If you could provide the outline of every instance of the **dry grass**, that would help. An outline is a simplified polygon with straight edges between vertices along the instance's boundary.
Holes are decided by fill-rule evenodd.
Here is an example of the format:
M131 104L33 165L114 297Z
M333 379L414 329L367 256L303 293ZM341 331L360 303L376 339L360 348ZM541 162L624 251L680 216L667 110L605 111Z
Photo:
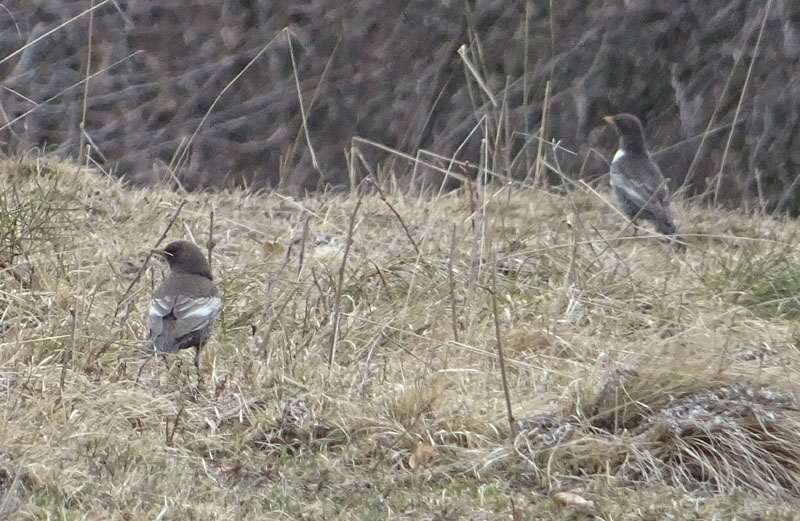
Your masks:
M623 219L592 191L579 188L566 195L492 184L482 194L474 220L464 190L431 199L385 190L391 208L376 194L364 195L356 217L339 300L339 327L333 364L328 366L339 274L356 196L320 195L299 199L240 192L181 194L164 189L131 190L97 174L35 156L2 163L8 179L0 212L2 329L0 390L4 403L0 425L0 519L392 519L791 519L800 492L797 327L795 222L685 208L678 212L691 245L682 257L652 237L620 238ZM206 243L211 208L215 217L213 268L226 300L224 316L201 361L207 386L197 389L190 353L143 364L144 314L152 287L164 273L161 265L150 266L127 300L119 301L184 196L188 201L168 236ZM521 432L511 441L496 354L490 263L492 245L498 250L497 297L514 415ZM558 492L572 492L592 502L591 507L565 506Z

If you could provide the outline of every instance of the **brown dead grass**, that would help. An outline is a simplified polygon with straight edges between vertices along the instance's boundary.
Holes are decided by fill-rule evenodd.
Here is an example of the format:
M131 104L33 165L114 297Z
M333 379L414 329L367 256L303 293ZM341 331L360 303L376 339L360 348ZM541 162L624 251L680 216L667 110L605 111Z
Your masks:
M681 208L678 216L692 245L682 257L645 233L630 239L620 216L592 191L578 187L567 195L495 184L484 188L474 220L463 190L433 198L386 192L420 250L418 255L396 216L377 195L365 194L358 211L340 297L339 333L333 363L328 367L338 276L356 197L321 194L301 199L239 191L183 194L164 189L134 190L78 167L34 156L3 161L2 168L21 201L46 200L60 226L42 236L19 236L22 253L2 260L1 291L0 397L4 400L0 425L0 519L392 519L790 519L797 500L800 450L797 330L791 311L798 267L780 262L768 281L754 275L753 259L768 253L793 258L798 225L791 221ZM151 290L163 274L162 265L150 265L126 301L119 301L182 199L188 201L168 236L206 243L211 209L215 216L213 268L227 304L213 341L201 356L206 385L198 389L189 354L146 362L140 351L145 333L143 317ZM498 248L497 296L513 409L521 432L509 441L489 292L491 247ZM552 500L562 490L594 502L589 512ZM448 274L453 226L456 232L452 293ZM310 222L304 250L301 242L306 215Z

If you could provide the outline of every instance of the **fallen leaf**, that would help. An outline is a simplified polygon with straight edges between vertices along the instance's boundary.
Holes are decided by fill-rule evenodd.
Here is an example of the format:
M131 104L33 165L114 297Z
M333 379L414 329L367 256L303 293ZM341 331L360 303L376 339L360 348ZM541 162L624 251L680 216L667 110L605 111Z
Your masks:
M281 256L286 252L286 248L282 243L269 241L262 243L262 248L265 255L270 257Z
M595 505L593 501L587 500L578 494L571 492L565 492L557 492L553 495L553 499L559 506L573 508L579 510L586 511L593 510Z
M225 459L217 461L209 461L208 463L209 467L215 470L221 474L227 476L235 475L239 473L243 466L239 460L235 459Z
M409 458L408 463L409 467L413 469L426 464L434 458L435 454L435 448L430 444L422 441L418 441L414 454Z

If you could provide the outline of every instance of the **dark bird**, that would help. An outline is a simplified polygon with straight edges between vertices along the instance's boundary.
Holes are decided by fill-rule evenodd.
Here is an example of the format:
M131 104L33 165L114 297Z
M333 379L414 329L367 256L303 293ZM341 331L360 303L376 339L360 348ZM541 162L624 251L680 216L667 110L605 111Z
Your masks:
M619 148L615 154L610 167L610 182L622 210L635 226L638 219L643 219L652 223L658 232L668 237L676 249L685 250L685 244L676 234L676 228L670 205L670 198L667 182L656 163L652 159L648 150L642 125L636 116L629 114L621 114L613 116L606 116L603 120L613 125L619 137Z
M189 241L176 241L170 243L163 249L155 249L151 252L164 258L170 266L170 273L159 286L153 295L149 311L149 350L160 353L174 353L186 348L195 347L194 363L200 379L199 364L200 350L209 340L215 321L223 306L218 290L213 280L209 265L200 249Z

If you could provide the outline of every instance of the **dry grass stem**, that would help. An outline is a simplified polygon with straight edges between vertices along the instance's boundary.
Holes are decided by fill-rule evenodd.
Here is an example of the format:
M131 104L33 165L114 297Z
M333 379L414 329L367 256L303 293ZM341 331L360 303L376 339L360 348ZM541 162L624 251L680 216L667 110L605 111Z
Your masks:
M353 242L353 236L358 210L362 202L362 197L358 196L350 217L344 249L338 274L336 290L334 298L334 303L332 323L333 327L330 337L330 342L328 360L328 369L331 370L335 355L339 335L341 319L341 308L342 292L346 271L347 261Z
M417 255L420 255L420 249L410 232L405 222L399 213L388 200L379 183L374 174L370 178L372 184L378 192L380 198L392 212L401 225L405 234L411 243Z
M496 249L493 248L492 255L491 290L492 310L496 341L496 346L500 370L509 426L509 440L513 440L516 436L517 432L516 423L514 419L506 371L499 314L497 304L497 285L496 281L497 263Z

